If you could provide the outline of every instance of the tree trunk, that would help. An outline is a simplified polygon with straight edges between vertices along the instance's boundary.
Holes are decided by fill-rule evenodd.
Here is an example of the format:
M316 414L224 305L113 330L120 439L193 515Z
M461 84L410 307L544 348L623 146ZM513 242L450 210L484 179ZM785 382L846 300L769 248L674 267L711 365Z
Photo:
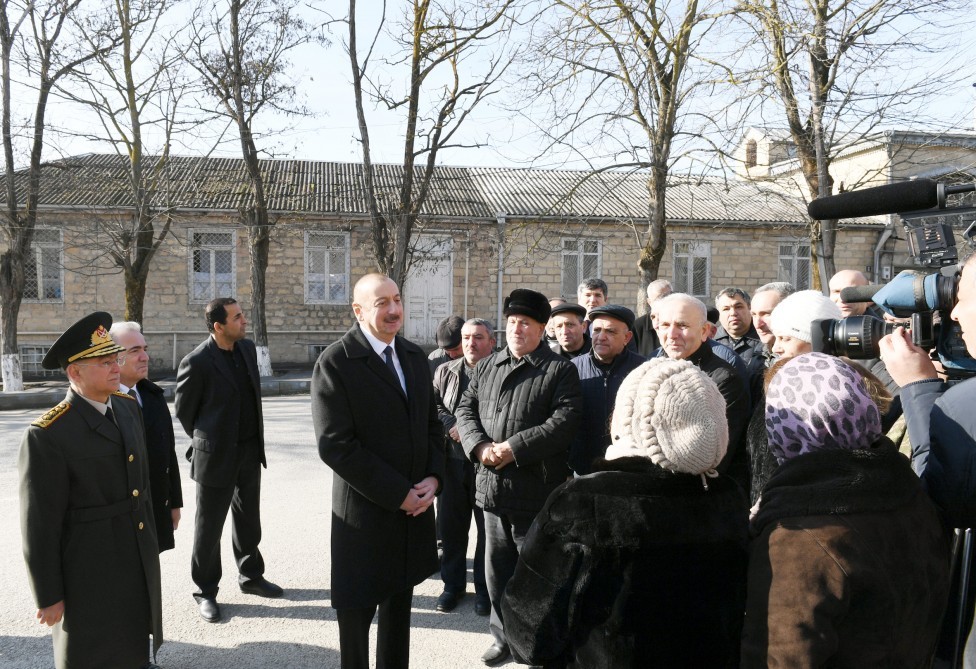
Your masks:
M667 235L665 200L666 194L667 173L665 168L663 177L659 170L652 171L647 184L649 199L649 213L646 240L641 250L638 265L640 280L640 285L638 293L638 312L644 314L646 307L646 288L648 284L658 278L660 266L666 251Z
M266 211L255 208L248 212L249 224L247 230L249 259L251 271L250 275L252 295L251 314L250 320L253 325L254 339L258 352L259 373L263 377L272 376L273 372L271 364L267 329L266 310L266 276L269 259L270 237Z
M17 331L19 311L24 287L24 276L22 258L13 248L0 254L0 337L2 337L2 355L0 359L4 392L18 392L24 390L22 371L17 342Z

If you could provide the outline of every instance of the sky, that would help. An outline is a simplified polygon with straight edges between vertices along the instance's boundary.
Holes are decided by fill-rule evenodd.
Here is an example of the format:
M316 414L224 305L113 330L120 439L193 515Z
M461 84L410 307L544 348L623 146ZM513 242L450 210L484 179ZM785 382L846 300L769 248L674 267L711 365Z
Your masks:
M310 110L310 116L298 119L264 116L259 123L259 147L265 151L265 157L346 162L362 161L355 112L349 60L345 50L345 26L336 26L330 35L331 45L327 48L307 46L292 56L293 75L298 86L297 100ZM507 81L497 95L487 100L466 120L458 139L463 143L484 145L477 148L444 150L439 162L447 165L490 166L583 167L586 161L546 152L532 124L514 115L510 109L518 104L511 95L517 89ZM960 129L972 129L976 103L976 70L972 70L972 82L964 81L940 91L937 99L931 101L930 112L940 119L959 119ZM399 114L370 110L370 131L374 162L400 163L403 150L403 124ZM45 158L93 152L110 152L112 147L75 138L50 130L48 134L51 146L45 149ZM47 119L52 127L91 127L94 119L74 103L52 99ZM225 141L215 148L210 140L187 141L173 151L185 155L211 154L239 158L240 150L234 129L225 134ZM375 0L361 3L361 41L378 19ZM319 4L339 13L346 7L344 2L330 0ZM29 109L33 98L30 92L22 92L24 109Z

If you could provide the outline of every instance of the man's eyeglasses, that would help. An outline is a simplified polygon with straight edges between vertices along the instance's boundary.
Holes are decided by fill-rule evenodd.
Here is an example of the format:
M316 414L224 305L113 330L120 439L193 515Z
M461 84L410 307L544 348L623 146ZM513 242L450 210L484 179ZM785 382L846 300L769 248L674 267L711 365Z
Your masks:
M101 367L105 369L110 369L116 364L120 366L124 365L126 360L126 355L120 355L113 358L109 358L101 362L83 363L78 362L73 364L81 366L90 366Z

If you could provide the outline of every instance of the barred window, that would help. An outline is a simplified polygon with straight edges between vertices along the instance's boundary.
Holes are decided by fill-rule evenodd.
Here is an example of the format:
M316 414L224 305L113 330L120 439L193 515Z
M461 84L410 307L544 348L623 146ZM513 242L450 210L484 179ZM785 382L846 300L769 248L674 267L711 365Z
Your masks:
M778 272L778 280L790 282L798 290L809 290L811 283L811 268L810 247L809 243L799 242L779 243Z
M42 367L42 361L49 349L49 346L37 345L18 345L23 376L32 377L60 377L62 373L60 369L54 370L47 370Z
M562 239L561 294L567 296L575 296L579 285L584 279L601 277L602 271L602 244L601 240L585 239Z
M61 302L63 298L63 265L62 254L63 248L61 230L40 228L35 230L30 252L25 260L25 284L23 297L25 301L48 302Z
M206 230L202 231L191 231L189 264L190 282L190 302L206 302L217 297L232 296L236 293L236 280L235 236L233 232Z
M701 298L706 298L711 294L710 283L710 242L683 242L675 241L673 248L673 283L675 291L686 293Z
M305 304L344 304L349 302L349 236L345 233L307 231L305 241Z

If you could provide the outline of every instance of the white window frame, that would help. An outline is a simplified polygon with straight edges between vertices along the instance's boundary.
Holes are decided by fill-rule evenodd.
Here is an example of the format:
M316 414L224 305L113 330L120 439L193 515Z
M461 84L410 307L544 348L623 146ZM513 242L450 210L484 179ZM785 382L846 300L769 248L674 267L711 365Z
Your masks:
M304 294L305 304L347 304L351 303L350 288L350 233L324 230L306 230L304 236ZM310 257L315 253L324 254L323 263L325 269L322 280L324 284L324 298L310 297L310 286L312 282L310 270ZM341 239L342 243L343 262L341 268L333 268L329 263L329 254L339 249L328 249L324 246L312 246L310 240L315 236L328 236ZM330 298L332 285L328 278L337 274L342 274L345 291L343 295L337 298Z
M674 240L672 247L672 280L675 292L684 292L706 301L711 295L711 243L707 241L687 240ZM706 264L705 271L705 284L703 292L699 293L693 292L694 274L694 262L688 263L686 276L678 276L678 258L704 259Z
M602 263L603 241L599 239L581 237L577 238L561 238L560 243L561 254L560 261L560 285L562 294L568 298L575 297L578 287L583 280L590 278L602 278ZM568 256L576 256L576 271L577 275L570 290L565 273L565 261ZM586 256L596 257L596 272L585 272L583 260ZM583 245L593 243L597 244L595 252L586 251ZM568 248L567 244L572 244L575 248Z
M50 227L37 227L29 248L35 263L35 272L37 297L29 297L25 294L22 301L26 303L64 303L64 254L63 233L61 229ZM57 250L56 264L58 275L58 297L50 298L43 296L43 277L45 273L45 266L41 252L45 250ZM58 237L57 242L39 241L37 233L42 232L55 232Z
M236 231L223 228L196 228L188 230L188 253L187 260L188 282L188 296L190 304L205 304L217 297L232 297L236 295L237 289L236 283L237 275L237 236ZM231 263L230 276L230 289L227 294L217 293L217 273L212 270L210 274L210 294L206 297L197 297L194 293L194 257L197 250L211 250L211 265L213 269L213 252L221 250L230 251ZM198 245L194 243L195 236L201 234L217 234L230 236L230 243L225 245Z
M777 281L788 281L797 291L811 289L812 279L812 259L810 243L808 240L796 240L789 239L778 241L777 258ZM806 260L806 275L804 281L798 281L798 260ZM798 252L801 246L806 248L806 256L800 256ZM785 270L783 266L784 261L788 261L791 265L790 270ZM789 247L789 251L784 253L784 247Z

